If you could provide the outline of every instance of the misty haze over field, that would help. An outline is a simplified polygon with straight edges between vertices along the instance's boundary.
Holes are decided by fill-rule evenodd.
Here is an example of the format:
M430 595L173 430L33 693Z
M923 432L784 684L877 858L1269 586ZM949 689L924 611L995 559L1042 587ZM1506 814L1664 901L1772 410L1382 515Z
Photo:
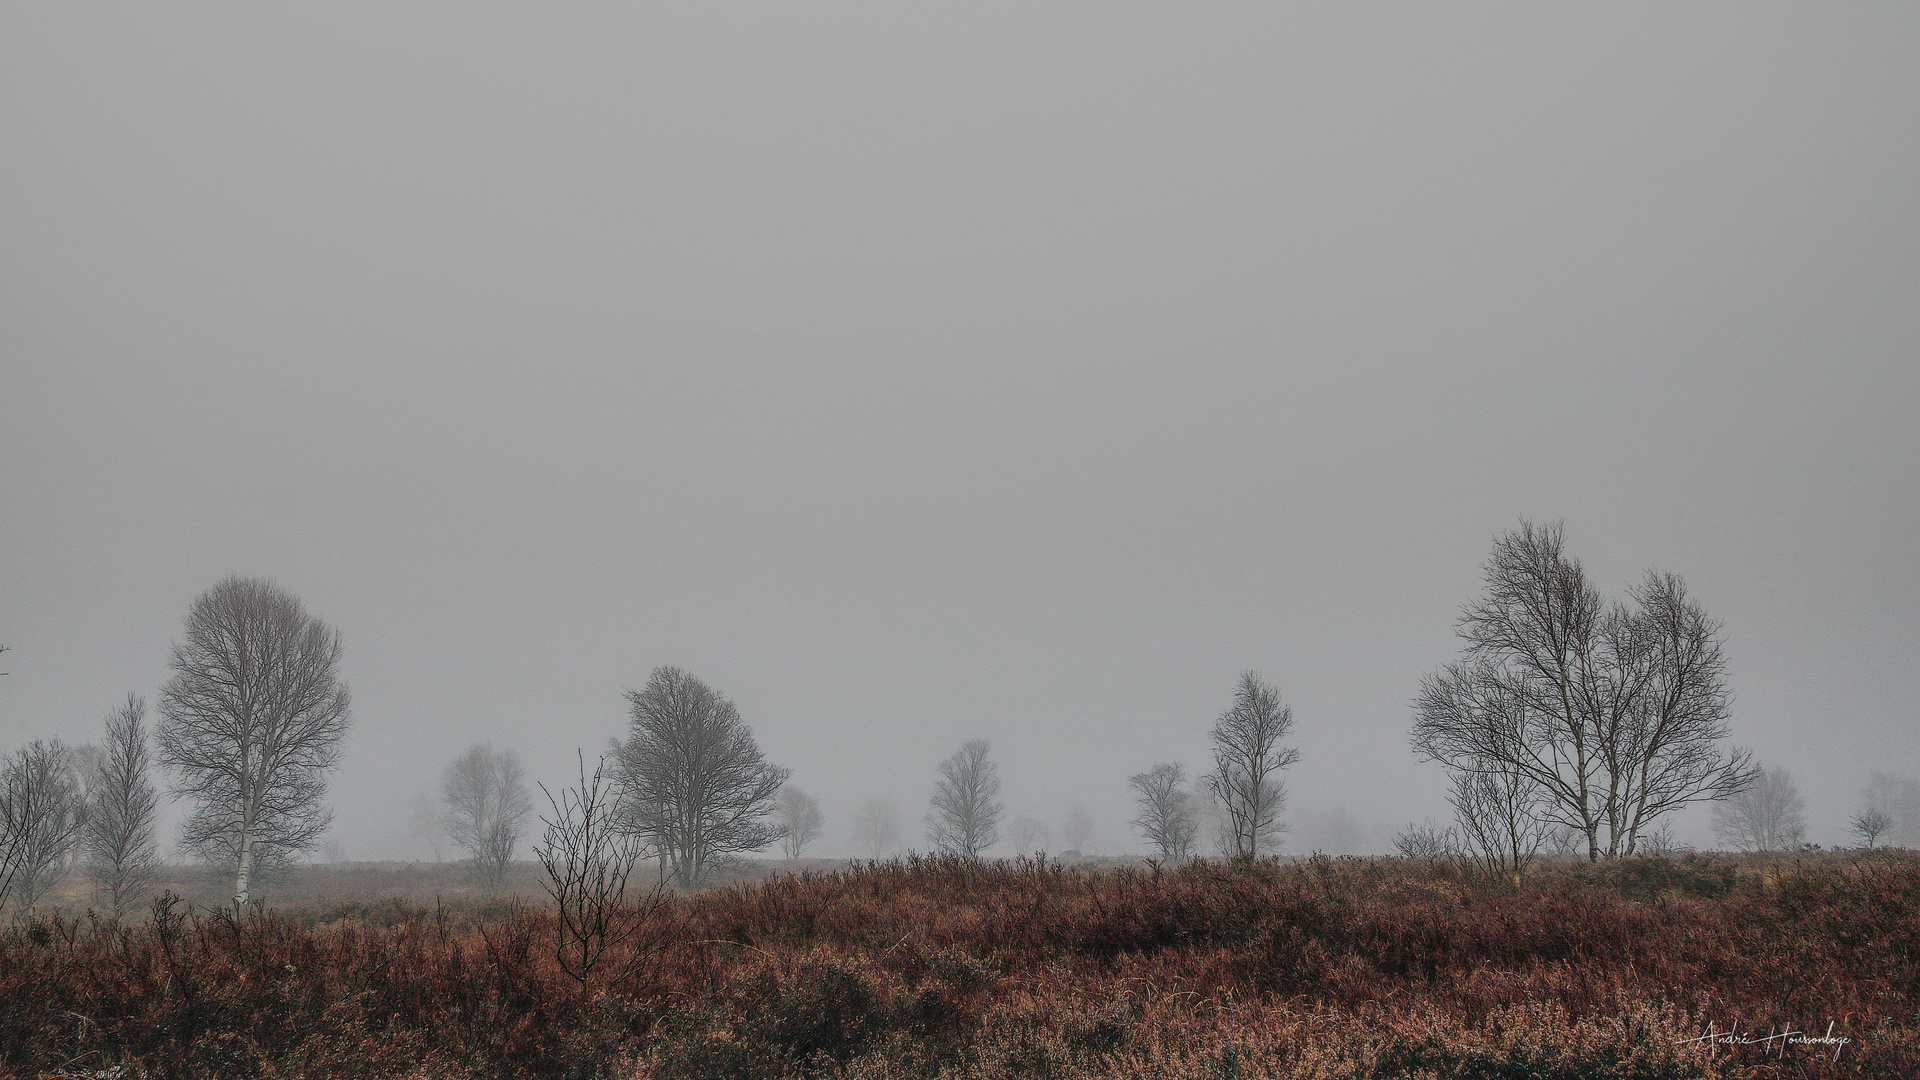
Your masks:
M1419 679L1459 656L1453 620L1477 591L1492 537L1521 519L1565 522L1569 548L1610 598L1652 566L1678 573L1725 629L1735 742L1790 772L1807 800L1810 841L1839 845L1869 772L1920 773L1920 8L1783 5L1275 7L750 5L578 9L334 4L311 8L12 5L0 11L0 645L0 752L41 737L87 742L130 689L153 697L193 598L230 574L269 577L342 633L354 724L329 792L335 849L349 859L430 858L408 829L409 806L476 740L517 751L530 777L556 789L627 729L625 692L674 664L731 698L767 756L823 805L822 856L855 855L854 811L890 797L915 848L939 762L973 737L990 740L1007 811L1060 827L1076 802L1096 820L1091 852L1142 854L1126 778L1164 760L1207 771L1207 735L1244 669L1259 670L1295 709L1287 850L1383 851L1409 819L1446 816L1444 776L1408 749ZM1680 841L1713 844L1702 806L1675 821Z

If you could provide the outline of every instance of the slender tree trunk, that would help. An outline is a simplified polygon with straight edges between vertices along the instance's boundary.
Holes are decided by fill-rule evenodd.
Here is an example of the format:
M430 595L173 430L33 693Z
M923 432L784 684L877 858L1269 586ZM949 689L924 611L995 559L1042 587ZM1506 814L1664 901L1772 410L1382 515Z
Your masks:
M252 829L245 829L242 834L234 897L234 901L237 909L244 909L249 900L249 883L253 854L252 850L253 842Z

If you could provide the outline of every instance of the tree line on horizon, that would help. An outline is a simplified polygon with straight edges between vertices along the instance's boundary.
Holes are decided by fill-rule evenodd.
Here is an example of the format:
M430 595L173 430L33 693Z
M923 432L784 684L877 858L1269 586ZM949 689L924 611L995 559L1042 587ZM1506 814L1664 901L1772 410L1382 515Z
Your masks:
M1448 773L1453 824L1416 823L1395 840L1401 855L1455 860L1515 878L1545 852L1608 860L1672 847L1662 818L1694 802L1713 802L1715 835L1734 848L1781 851L1804 842L1804 804L1784 769L1763 770L1745 749L1727 749L1730 694L1720 628L1676 575L1649 571L1623 601L1606 601L1565 550L1563 527L1524 522L1498 536L1484 570L1484 595L1462 608L1463 657L1421 681L1410 745ZM350 694L340 676L340 635L271 581L233 576L196 598L172 655L150 746L137 693L109 713L99 745L36 740L0 760L0 898L30 908L75 861L84 861L114 916L142 898L157 872L155 764L170 773L172 794L192 801L180 849L232 871L234 904L245 907L253 878L314 848L332 819L321 797L350 720ZM657 859L661 881L694 888L738 854L774 847L797 859L824 829L818 802L790 783L790 771L767 762L735 705L686 670L664 665L628 696L628 737L610 742L590 780L583 755L579 788L548 795L541 850L550 853L598 786L593 828L623 838L628 855ZM1139 812L1130 824L1164 860L1195 856L1204 832L1221 857L1250 860L1278 851L1287 796L1281 773L1298 762L1291 708L1257 672L1244 672L1211 732L1212 767L1190 791L1183 765L1164 761L1128 778ZM477 743L442 771L438 807L415 815L468 854L488 882L501 880L535 808L518 755ZM975 859L1003 840L999 775L986 740L972 739L939 765L924 827L934 851ZM1876 772L1849 824L1867 846L1920 832L1920 782ZM871 800L853 817L852 834L876 859L898 847L901 823L892 803ZM1051 840L1046 824L1023 815L1004 834L1022 851L1041 851ZM1093 823L1076 804L1062 830L1073 851L1084 848Z

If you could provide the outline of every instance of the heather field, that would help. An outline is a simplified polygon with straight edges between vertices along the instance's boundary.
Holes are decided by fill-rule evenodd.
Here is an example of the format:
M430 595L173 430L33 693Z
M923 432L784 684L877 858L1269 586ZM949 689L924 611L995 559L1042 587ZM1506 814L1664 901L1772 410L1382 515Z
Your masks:
M393 868L394 899L293 902L239 919L180 901L121 926L63 916L17 923L0 941L0 1072L17 1077L872 1077L1438 1077L1453 1078L1910 1077L1920 1074L1920 858L1883 852L1771 858L1699 855L1545 867L1516 886L1404 860L1339 859L1134 869L922 859L773 876L661 901L582 984L557 961L555 917L534 898L421 902Z

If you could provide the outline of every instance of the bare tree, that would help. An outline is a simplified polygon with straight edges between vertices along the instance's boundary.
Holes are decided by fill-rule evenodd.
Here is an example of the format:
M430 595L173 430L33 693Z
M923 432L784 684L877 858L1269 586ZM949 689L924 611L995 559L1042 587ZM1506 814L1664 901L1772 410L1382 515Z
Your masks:
M1283 828L1278 818L1285 804L1285 789L1277 774L1297 761L1298 749L1280 747L1279 741L1292 731L1291 707L1282 704L1278 690L1262 681L1254 671L1243 672L1232 705L1216 722L1212 735L1215 771L1206 778L1224 815L1233 858L1253 858L1276 845Z
M585 774L583 754L579 757L580 787L564 790L558 800L541 785L552 810L534 854L547 874L544 886L557 906L556 958L563 970L578 982L584 998L597 968L614 957L623 944L628 947L613 976L629 971L664 944L665 926L654 917L664 904L663 883L658 882L634 904L627 895L631 874L647 850L643 839L616 822L616 796L606 776L604 758L590 778Z
M440 806L440 802L431 795L424 793L418 793L410 798L408 815L410 836L414 839L425 843L433 855L436 864L444 860L444 846L448 839L446 817Z
M1140 812L1131 824L1167 859L1184 860L1189 859L1198 831L1198 824L1193 810L1191 794L1184 788L1185 776L1183 767L1176 763L1159 763L1146 772L1132 776L1129 782L1135 791Z
M1532 779L1516 769L1495 767L1475 772L1460 772L1454 776L1454 789L1450 796L1464 853L1490 877L1510 877L1516 885L1546 842L1549 827L1543 814L1545 795Z
M1061 825L1061 834L1068 850L1078 853L1084 852L1090 844L1094 826L1092 818L1081 804L1075 803L1069 805Z
M32 908L65 870L68 856L75 849L87 817L80 779L71 751L58 739L46 741L37 740L11 754L0 767L0 879L0 900L10 895L20 911Z
M1920 782L1908 776L1876 771L1872 773L1868 783L1861 793L1861 802L1865 810L1876 811L1886 816L1891 822L1884 835L1889 845L1920 846Z
M1467 644L1466 658L1423 681L1413 738L1415 751L1460 773L1505 772L1524 778L1543 792L1546 821L1580 830L1590 859L1634 853L1636 838L1659 818L1695 801L1722 799L1747 788L1755 774L1747 751L1722 752L1729 702L1719 627L1689 595L1678 576L1651 572L1631 594L1636 606L1607 605L1564 549L1563 528L1524 523L1497 538L1485 572L1486 596L1464 609L1457 631Z
M93 765L87 769L88 811L82 846L88 855L95 884L106 894L107 906L114 918L122 918L130 907L142 900L154 882L158 861L154 832L159 798L151 779L151 754L143 725L146 703L140 696L130 693L125 703L106 717L106 737Z
M159 760L175 774L174 791L198 804L183 831L182 846L209 859L234 866L234 904L245 906L255 869L279 865L316 844L332 818L321 802L327 771L336 765L349 722L350 696L338 673L341 651L339 632L307 613L299 600L265 579L232 577L197 597L187 618L184 641L172 647L173 676L160 693Z
M1850 827L1863 841L1865 846L1870 849L1874 847L1877 839L1891 828L1893 823L1891 818L1883 812L1875 809L1866 809L1852 816L1849 821Z
M1020 854L1044 852L1051 842L1051 831L1043 821L1030 815L1020 815L1015 818L1009 829L1009 839Z
M620 821L664 856L673 875L684 888L699 885L718 862L737 852L762 850L782 838L779 826L766 820L790 771L767 763L733 703L678 667L656 668L645 690L628 692L633 727L628 742L614 747L618 770Z
M442 800L445 807L444 823L450 840L468 853L489 883L501 881L517 847L526 820L532 811L532 803L517 754L511 750L497 751L487 744L477 743L448 765L442 775Z
M1751 786L1713 808L1713 830L1723 842L1741 850L1764 851L1784 851L1798 847L1804 836L1804 802L1790 776L1783 768L1776 767L1759 775Z
M941 775L930 800L932 809L927 819L929 841L941 852L973 858L999 841L997 826L1003 814L1002 804L997 801L1000 786L996 764L988 759L989 747L985 740L975 739L968 742L938 767Z
M775 822L784 832L780 842L787 859L798 859L807 845L820 837L824 821L817 801L789 783L781 789L777 805L773 815Z
M896 850L900 842L899 810L890 800L874 799L864 804L854 817L851 835L866 851L870 858L878 859Z

